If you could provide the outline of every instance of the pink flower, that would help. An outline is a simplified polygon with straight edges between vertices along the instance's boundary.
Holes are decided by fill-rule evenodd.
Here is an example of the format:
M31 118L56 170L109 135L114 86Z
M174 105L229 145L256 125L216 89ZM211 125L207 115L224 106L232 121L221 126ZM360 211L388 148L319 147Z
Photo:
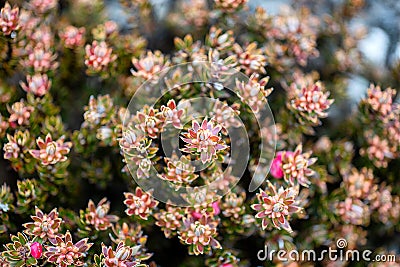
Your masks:
M110 204L111 203L107 202L107 198L103 198L96 206L92 200L89 200L88 207L85 215L86 223L90 225L93 225L95 229L99 231L103 231L111 227L113 222L117 222L119 218L117 216L113 215L108 215L109 210L110 208Z
M163 105L160 110L165 118L165 121L168 122L172 123L174 127L178 128L182 128L181 120L182 114L183 116L184 110L182 109L177 109L177 107L175 101L172 99L168 101L167 106L165 106Z
M82 46L84 43L85 28L83 27L79 28L69 25L59 34L64 43L64 46L68 48L73 48Z
M29 75L27 75L27 84L20 82L20 84L24 91L29 92L27 93L31 92L37 96L42 96L46 94L50 89L52 83L51 82L48 78L47 74L41 74L37 73L39 74L34 74L33 76Z
M271 175L276 178L279 179L283 177L282 160L282 152L278 152L272 162L270 170Z
M42 254L42 245L39 243L37 242L35 242L31 244L30 248L30 252L32 256L36 259L37 259L41 258Z
M210 121L208 122L205 118L200 126L196 121L192 121L192 128L187 132L183 134L182 140L187 143L182 150L183 152L199 154L201 159L202 163L210 162L214 158L216 158L217 152L225 150L228 146L224 142L218 135L223 126L219 125L214 126L214 124Z
M44 254L48 262L56 265L60 267L77 266L82 266L85 264L82 258L83 258L87 255L86 251L87 252L93 244L88 242L88 238L82 239L74 244L72 241L72 236L68 230L64 237L56 236L55 240L51 242L53 246L45 246L46 250Z
M373 110L377 112L384 117L388 115L392 112L392 109L393 99L396 94L396 90L395 90L391 88L387 88L387 89L382 91L381 87L371 84L367 91L367 96L366 103L370 105Z
M260 193L257 194L257 204L253 204L251 207L258 212L255 217L262 219L262 226L263 230L267 228L269 221L272 221L274 227L278 229L282 228L289 232L293 232L289 224L288 219L289 215L295 213L299 212L301 208L295 205L295 198L297 195L296 189L292 188L283 189L281 186L277 192L275 188L270 182L268 185L270 191L267 192L260 189Z
M327 110L334 101L333 99L328 99L330 92L323 92L323 86L319 81L314 84L310 84L300 88L296 88L294 92L294 97L290 103L291 107L298 111L301 118L311 122L316 125L320 123L319 118L323 118L327 117Z
M221 248L220 244L215 238L217 234L217 230L216 227L218 223L210 217L205 214L203 214L199 220L194 220L191 216L183 219L183 226L179 233L179 239L184 243L190 245L189 250L189 254L193 254L197 255L206 253L210 252L212 248L216 249Z
M19 28L19 9L20 8L16 7L11 8L10 3L6 2L4 7L1 9L0 18L0 28L3 32L6 35L10 35L11 33Z
M59 213L58 214L56 207L48 214L43 213L40 209L36 207L35 210L35 215L31 217L33 221L22 225L27 229L24 232L29 235L40 238L41 240L46 241L48 238L52 242L55 240L56 236L60 236L59 232L60 226L62 222L62 219L58 217Z
M308 187L311 182L307 178L311 176L316 172L308 167L316 162L316 158L310 158L311 152L302 153L302 146L301 144L296 147L295 152L283 152L281 157L282 161L282 167L284 174L284 179L292 185L295 185L295 180L299 184L303 186Z
M33 107L29 106L25 106L23 99L19 102L15 102L9 109L10 114L11 114L8 121L13 128L17 122L18 125L25 125L29 124L29 119L34 109Z
M125 198L124 204L128 207L125 211L128 216L137 215L141 218L145 220L147 220L153 208L154 208L158 205L158 201L155 201L151 195L151 194L142 191L141 187L137 187L135 193L136 194L130 193L124 193L126 200Z
M29 150L29 153L35 158L40 160L43 165L55 164L59 162L63 162L67 160L66 154L68 154L73 143L69 142L64 143L64 137L59 138L57 141L53 141L53 140L50 134L47 134L45 141L39 137L37 140L37 145L39 146L39 150Z
M105 257L104 260L104 266L109 267L134 267L139 265L140 261L139 259L135 259L136 254L139 252L140 246L140 245L133 247L127 246L123 243L125 242L120 242L117 247L115 251L110 247L106 247L103 243L102 246L102 252Z
M261 49L257 48L257 43L253 42L244 49L238 44L233 45L234 51L237 55L240 66L242 70L244 70L245 74L248 75L255 73L261 73L265 74L266 71L264 67L267 62L267 57L263 53Z
M109 64L110 63L116 60L117 56L112 54L112 48L108 47L106 42L103 41L99 43L97 41L93 41L92 45L87 44L85 49L86 53L85 60L85 65L92 71L98 72L106 68Z
M34 47L33 50L29 51L28 57L23 63L24 66L29 68L33 68L35 72L46 72L50 70L52 70L58 67L58 63L54 62L56 58L56 55L52 54L53 53L47 50L46 50L43 44L40 43Z
M265 104L265 98L269 96L273 89L264 89L269 80L269 77L266 77L258 81L258 74L253 74L247 83L245 83L242 81L236 80L236 86L239 91L239 96L246 104L250 106L252 110L256 113L261 109L263 109Z
M162 122L160 117L161 114L156 110L152 108L148 108L147 106L141 111L137 112L136 118L138 122L136 126L137 128L141 130L149 136L149 137L154 139L157 138L158 132L160 131L161 123Z
M141 77L146 80L154 78L156 78L155 74L166 68L169 64L169 62L160 51L155 51L154 53L148 50L147 54L139 59L135 58L132 58L132 63L134 66L136 70L131 70L132 74L136 77Z
M56 7L57 5L57 0L31 0L29 3L29 5L33 11L39 14L41 14L45 13L50 10Z
M8 142L3 147L4 153L4 157L5 159L18 158L21 151L19 144L18 144L16 139L12 136L8 134L7 133Z

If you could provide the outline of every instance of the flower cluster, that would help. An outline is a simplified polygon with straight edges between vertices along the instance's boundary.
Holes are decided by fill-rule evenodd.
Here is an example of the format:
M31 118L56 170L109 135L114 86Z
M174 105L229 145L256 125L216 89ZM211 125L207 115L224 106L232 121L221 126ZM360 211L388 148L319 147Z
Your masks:
M293 187L285 189L281 187L277 190L273 185L269 183L267 192L261 189L257 196L257 203L252 205L251 207L258 212L255 217L262 219L262 228L264 229L268 228L269 222L272 222L273 226L278 229L283 229L289 232L292 232L289 222L289 216L293 214L298 213L302 208L296 205L297 190Z

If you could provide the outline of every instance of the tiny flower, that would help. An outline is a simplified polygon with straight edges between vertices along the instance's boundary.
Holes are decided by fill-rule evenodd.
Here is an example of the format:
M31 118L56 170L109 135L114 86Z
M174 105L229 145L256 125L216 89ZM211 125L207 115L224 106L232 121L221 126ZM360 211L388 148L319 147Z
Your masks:
M42 254L42 245L39 243L37 242L35 242L31 244L30 248L30 252L32 256L36 259L37 259L41 258Z
M105 257L104 260L104 266L109 267L133 267L139 264L140 260L139 259L135 259L134 257L137 253L139 250L140 246L131 247L124 244L124 242L120 242L117 247L115 251L110 247L106 247L103 243L102 246L102 252Z
M199 255L200 254L209 253L213 249L220 249L221 247L220 243L214 238L217 236L217 222L212 220L211 218L204 213L199 220L194 221L191 216L183 219L183 225L182 229L178 232L180 240L185 244L190 245L189 250L189 254Z
M108 201L107 203L107 198L103 198L96 206L92 200L89 200L88 206L87 210L85 214L86 223L95 227L95 229L99 231L108 229L112 224L118 221L118 217L114 215L110 215L106 214L109 212L110 207L110 203Z
M355 225L361 225L367 222L369 218L369 215L368 206L358 199L354 199L350 197L348 197L342 202L337 203L336 206L336 210L338 214L342 219L345 223L349 223Z
M270 172L273 177L278 179L283 178L284 175L282 167L282 153L284 152L278 152L273 160L271 165ZM293 153L289 151L288 151L284 153Z
M8 143L5 144L3 148L4 152L4 158L7 159L14 159L19 158L19 155L21 150L19 145L13 136L7 134Z
M233 48L235 53L238 57L238 62L240 66L245 72L246 75L250 75L254 73L261 73L265 74L266 72L264 67L267 62L267 58L262 52L262 50L257 48L257 43L253 42L244 49L238 44L234 44Z
M294 97L291 101L290 104L293 109L299 112L300 117L316 125L320 124L319 118L324 118L328 116L326 111L334 101L333 99L328 99L329 95L329 92L323 92L323 87L319 81L314 84L310 84L306 86L300 88L296 88L293 93Z
M19 101L21 102L16 102L9 108L8 109L11 115L10 114L9 120L8 120L11 126L15 126L15 124L22 125L28 125L29 123L29 119L34 109L34 108L30 106L26 106L23 100Z
M140 59L134 58L132 58L132 64L134 65L135 69L134 71L132 68L131 73L136 77L140 77L146 80L150 79L154 79L154 81L156 77L155 75L169 66L169 62L160 51L155 51L154 53L150 51L148 51L146 55L141 57Z
M55 164L59 162L63 162L67 160L66 154L70 153L70 149L73 143L69 142L64 143L64 137L59 138L57 141L53 141L53 140L50 134L47 134L45 140L40 137L36 140L39 150L29 150L29 153L35 158L40 160L43 165Z
M90 44L86 45L85 49L86 53L85 60L85 64L89 69L90 70L95 72L99 72L103 70L112 62L116 60L117 56L112 54L112 48L109 48L106 42L103 41L99 43L98 41L92 41L94 42L90 46Z
M37 73L32 76L31 75L27 75L27 84L20 82L22 89L28 93L31 92L35 95L38 96L42 96L46 94L50 89L52 83L51 82L48 78L47 74L41 74Z
M147 220L149 215L151 214L153 208L154 208L158 205L158 201L154 200L151 194L142 191L141 187L137 187L135 193L136 194L130 193L124 193L126 200L125 198L124 204L128 207L125 211L127 215L131 216L133 215L137 215L141 218L145 220Z
M14 135L14 136L7 134L8 143L5 144L3 148L4 152L4 158L7 159L18 158L20 155L20 153L24 152L26 149L27 142L30 140L29 131L21 132L23 131L17 131Z
M68 25L59 35L63 42L65 47L70 49L78 47L83 46L84 42L85 29L84 27L78 28L71 25Z
M156 220L156 225L160 227L164 232L165 237L169 238L176 234L177 230L179 229L182 224L182 219L184 215L184 209L177 207L172 206L167 204L166 209L161 211L158 213L154 214L154 216L157 221Z
M243 8L246 4L249 1L247 0L214 0L216 7L216 8L220 9L225 12L231 13Z
M222 204L222 212L223 216L228 217L232 217L235 219L239 219L239 217L245 213L245 208L244 203L246 196L245 192L243 192L239 195L232 192L231 192L226 195L225 194L224 200Z
M28 57L27 59L22 62L22 64L26 67L31 68L36 72L46 72L50 70L53 70L58 67L58 63L56 61L55 63L56 56L52 52L45 49L44 45L43 45L39 43L39 44L35 46L32 50L29 50Z
M343 180L345 185L348 196L356 198L360 198L363 199L367 198L370 192L373 187L374 179L373 173L371 169L363 168L360 172L356 169L354 167L349 175L345 175Z
M395 157L395 148L391 147L387 139L382 139L377 135L369 131L365 132L365 137L368 144L368 148L364 148L360 149L360 154L369 158L373 163L376 167L380 168L382 167L386 168L389 160Z
M161 112L167 123L172 123L174 127L179 128L177 129L182 128L181 120L182 114L183 116L184 110L182 109L177 109L177 107L175 102L173 99L168 101L167 106L164 106L164 105L160 108Z
M379 114L384 117L390 114L392 110L393 100L393 99L396 94L396 90L395 90L391 88L387 88L386 90L382 90L380 86L376 86L372 84L368 87L367 93L367 97L364 101L375 111Z
M113 112L113 101L110 95L100 95L96 98L92 95L90 97L88 106L85 107L85 111L84 116L85 122L90 128L96 125L100 124L104 124L108 122Z
M55 237L59 235L59 230L62 220L62 219L58 217L58 213L56 208L54 209L48 214L43 213L40 209L36 207L35 210L35 215L31 217L34 222L26 223L23 225L26 229L24 232L29 235L33 236L38 237L43 240L55 240Z
M72 236L68 230L64 237L56 236L55 240L51 242L53 246L45 246L46 250L44 254L47 259L47 261L61 267L76 266L82 266L85 264L82 258L86 257L86 252L89 250L93 243L87 243L88 238L83 239L74 244L72 241Z
M234 42L233 31L229 30L230 31L223 32L223 30L214 26L212 27L211 27L209 35L206 38L206 45L219 51L223 51L228 50L232 47Z
M315 158L310 158L311 152L302 153L302 146L301 144L296 147L295 152L283 152L281 158L282 156L282 167L284 174L284 179L291 185L295 185L295 181L301 185L307 187L309 186L310 182L307 177L313 176L315 172L308 167L315 163L317 159Z
M139 129L145 133L151 138L157 138L157 136L160 130L162 121L160 117L160 115L155 109L146 107L141 111L137 112L137 114L135 118L138 122L139 123L135 127Z
M257 204L253 204L251 207L258 212L255 217L262 219L262 227L264 231L267 227L270 221L272 221L274 227L278 229L283 229L291 233L292 231L288 221L288 218L291 214L299 212L301 208L295 205L295 199L297 195L297 191L292 187L285 189L281 186L277 192L275 188L270 182L268 185L269 189L268 192L261 190L257 195Z
M167 172L159 177L176 185L189 184L193 182L199 176L195 174L195 167L190 164L190 158L182 155L179 159L175 154L170 158L165 157L165 161L167 165L165 169Z
M240 99L250 106L252 110L256 113L263 109L265 105L265 98L269 96L273 89L265 89L265 85L269 82L269 77L266 77L258 81L258 74L253 74L247 83L243 81L236 80L236 86L238 90L238 95Z
M188 132L184 133L181 139L186 143L185 148L182 149L183 152L200 154L200 158L203 164L207 162L211 162L213 158L217 158L217 152L222 151L228 148L228 147L224 142L220 136L219 138L219 133L222 129L222 125L216 125L211 121L207 121L205 118L200 126L198 122L194 121L192 123L192 128L189 129Z
M36 13L41 14L43 14L47 12L52 9L54 9L57 5L57 0L31 0L29 3L30 8Z
M2 9L1 8L0 15L0 28L5 35L10 35L11 33L19 28L19 7L13 7L12 9L10 5L7 1Z

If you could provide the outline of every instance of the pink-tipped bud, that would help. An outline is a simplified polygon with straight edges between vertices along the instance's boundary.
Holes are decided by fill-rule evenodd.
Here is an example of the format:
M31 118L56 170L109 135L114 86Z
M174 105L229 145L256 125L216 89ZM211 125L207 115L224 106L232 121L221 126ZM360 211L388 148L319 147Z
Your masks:
M42 254L42 245L39 243L37 242L35 242L31 244L30 248L30 252L33 257L37 259L41 258Z
M272 162L270 170L271 175L275 178L279 179L283 177L284 175L282 165L282 156L283 152L278 152ZM285 151L286 155L290 156L294 155L292 151Z
M273 177L278 179L282 178L284 174L283 175L282 162L282 152L278 152L276 156L273 160L271 165L270 172Z

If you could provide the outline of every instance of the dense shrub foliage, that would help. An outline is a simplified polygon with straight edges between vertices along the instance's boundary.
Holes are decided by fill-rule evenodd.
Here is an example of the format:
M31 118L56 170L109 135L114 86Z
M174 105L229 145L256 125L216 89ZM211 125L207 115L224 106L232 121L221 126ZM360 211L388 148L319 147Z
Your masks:
M338 237L347 240L346 249L369 249L382 254L399 254L400 184L400 108L395 87L399 87L400 64L395 62L387 70L375 69L357 48L367 29L352 22L364 11L363 0L337 1L326 7L323 15L314 1L303 1L274 14L260 7L252 9L247 0L173 0L164 17L159 14L162 10L146 0L121 0L125 22L110 21L110 9L100 0L45 0L11 1L2 4L0 18L0 143L2 148L0 202L0 244L0 266L216 266L221 267L269 265L311 266L316 263L300 260L281 261L277 258L262 263L256 253L266 245L271 249L299 250L337 248ZM227 131L241 126L239 115L247 131L250 150L244 172L238 184L233 170L226 165L234 142ZM140 187L136 182L150 178L162 180L177 192L182 188L193 188L193 194L185 197L190 205L182 206L165 203L155 196L159 192ZM228 93L216 83L191 83L198 67L203 61L215 67L212 78L217 82L229 76L230 69L249 77L246 81L234 80L235 94ZM155 106L143 105L142 109L134 113L126 107L143 83L147 91L158 90L157 83L160 79L171 89ZM182 155L166 155L159 139L169 126L178 131L177 145ZM353 74L369 78L370 85L356 105L348 95L354 89L348 83ZM207 96L218 99L206 114L194 114L184 100ZM260 165L264 166L261 186L254 193L248 190L253 174ZM383 266L380 262L361 263L325 260L319 264L326 266L343 266L355 264ZM182 63L189 63L192 71L187 74L177 67L167 80L160 73ZM259 116L269 103L276 122ZM199 171L190 163L194 160L209 167ZM270 162L258 162L262 152L270 156ZM208 187L206 193L198 189L202 184ZM138 104L148 99L134 99Z

